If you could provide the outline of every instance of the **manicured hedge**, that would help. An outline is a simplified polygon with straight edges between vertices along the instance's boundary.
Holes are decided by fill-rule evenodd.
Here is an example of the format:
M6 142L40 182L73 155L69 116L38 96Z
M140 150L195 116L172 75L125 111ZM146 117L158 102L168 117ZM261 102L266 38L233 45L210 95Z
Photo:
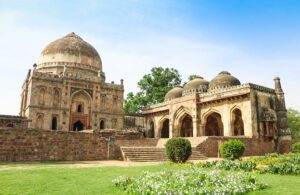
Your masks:
M226 159L233 160L238 159L243 155L245 148L245 146L241 141L232 139L232 140L227 141L222 144L220 152L221 152L221 156Z
M192 153L192 149L190 141L186 139L179 137L175 137L170 139L169 139L165 145L165 151L168 158L170 160L173 162L179 163L183 163L186 162Z

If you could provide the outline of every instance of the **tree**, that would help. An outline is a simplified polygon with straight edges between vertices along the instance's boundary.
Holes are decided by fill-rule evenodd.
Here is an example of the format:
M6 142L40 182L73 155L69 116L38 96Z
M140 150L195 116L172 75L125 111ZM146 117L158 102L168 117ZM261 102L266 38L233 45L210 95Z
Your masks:
M164 101L164 97L167 92L175 86L181 84L181 77L179 73L176 69L170 68L155 67L151 69L151 73L144 75L142 79L138 83L138 88L141 90L135 94L131 93L133 92L128 93L124 106L125 112L130 113L140 113L147 106L153 104L159 103Z
M288 110L288 118L289 126L291 131L292 137L292 141L295 142L300 142L300 112L294 109L290 108Z

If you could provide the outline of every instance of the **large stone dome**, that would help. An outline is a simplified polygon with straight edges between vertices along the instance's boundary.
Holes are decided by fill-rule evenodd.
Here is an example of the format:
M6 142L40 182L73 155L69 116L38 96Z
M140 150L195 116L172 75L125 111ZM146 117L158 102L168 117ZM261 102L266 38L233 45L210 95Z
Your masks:
M38 60L37 69L43 69L46 71L51 71L52 68L55 73L55 68L67 66L68 67L84 69L96 72L102 71L102 64L101 59L96 49L91 45L85 41L79 36L74 33L71 33L63 37L50 43L46 47L42 52Z
M193 79L184 85L184 95L191 93L206 92L207 92L208 87L209 83L209 82L203 79L203 77L197 76L196 75Z
M164 100L167 101L177 98L182 97L183 89L181 86L176 86L169 91L167 93L165 96Z
M239 80L233 76L228 72L226 71L222 71L213 79L211 81L209 85L209 91L212 91L218 89L225 88L233 86L239 85L241 84Z

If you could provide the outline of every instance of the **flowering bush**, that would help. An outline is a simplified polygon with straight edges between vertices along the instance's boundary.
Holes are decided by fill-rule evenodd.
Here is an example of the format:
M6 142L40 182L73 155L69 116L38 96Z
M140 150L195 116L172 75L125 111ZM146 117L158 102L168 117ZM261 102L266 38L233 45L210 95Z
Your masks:
M231 161L225 160L219 161L215 161L203 163L199 163L198 165L199 167L208 168L215 168L225 170L234 170L255 171L259 171L260 173L283 174L296 175L300 175L300 154L291 153L289 154L282 155L274 154L270 154L260 157L251 158L244 161Z
M232 160L238 159L243 155L245 148L245 146L241 141L237 140L233 140L235 139L224 142L224 144L222 144L220 151L222 157L227 159Z
M187 195L194 194L240 194L245 193L256 190L262 189L266 187L266 184L258 183L256 179L252 174L246 173L237 173L223 172L218 170L214 170L206 171L198 167L193 166L190 168L185 170L175 171L165 171L154 173L144 172L140 177L134 178L124 177L120 177L112 181L115 185L120 187L128 193L133 194L177 194Z
M166 154L169 159L173 162L180 163L186 162L192 153L192 149L190 141L186 139L179 137L175 137L170 139L169 139L165 145Z
M220 161L215 161L203 163L200 163L199 166L205 168L215 167L216 168L226 170L239 170L250 171L255 170L257 165L254 162L250 161L233 161L224 160Z

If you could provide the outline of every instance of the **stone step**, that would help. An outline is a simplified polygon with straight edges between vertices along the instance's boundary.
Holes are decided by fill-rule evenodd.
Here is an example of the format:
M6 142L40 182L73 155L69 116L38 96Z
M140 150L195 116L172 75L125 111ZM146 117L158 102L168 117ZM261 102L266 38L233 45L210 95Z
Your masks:
M122 152L125 160L137 162L142 162L161 161L166 161L167 159L164 148L148 147L121 147ZM194 149L193 148L191 158L190 156L189 160L203 160L208 158L198 151Z

